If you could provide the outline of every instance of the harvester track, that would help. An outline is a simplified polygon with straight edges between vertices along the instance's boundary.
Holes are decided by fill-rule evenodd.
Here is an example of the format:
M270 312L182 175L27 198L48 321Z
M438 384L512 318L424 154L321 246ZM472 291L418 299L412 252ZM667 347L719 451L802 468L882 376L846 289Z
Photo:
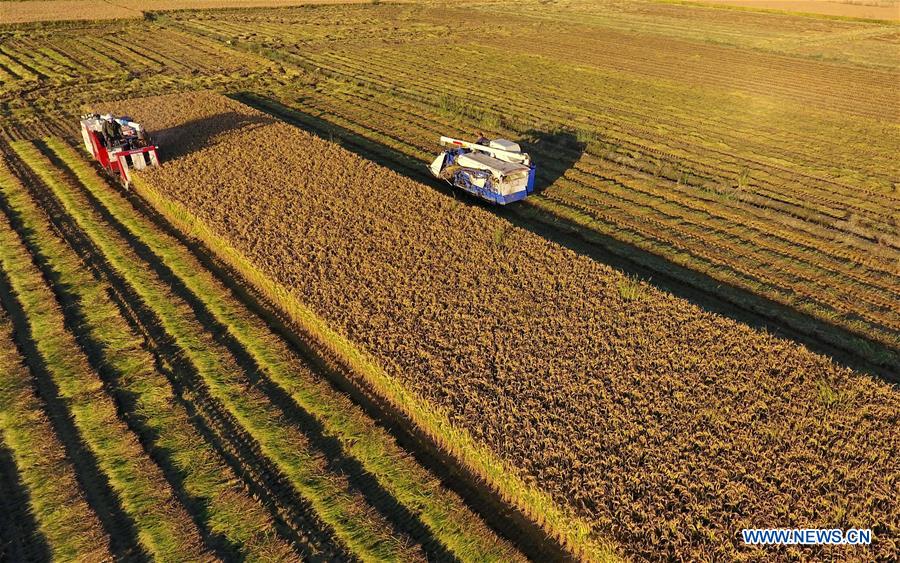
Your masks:
M246 488L272 512L284 535L293 542L304 558L318 560L352 559L311 507L294 493L285 476L260 451L259 445L241 426L221 403L214 399L193 366L169 334L165 332L157 316L108 262L102 252L68 214L46 185L6 147L3 151L30 191L31 196L44 208L54 227L89 268L94 276L109 284L112 298L134 331L144 337L151 352L174 388L179 402L194 416L198 428L243 481ZM77 180L70 177L72 187L77 186Z
M173 385L190 409L198 414L210 433L216 437L216 444L237 473L246 477L252 483L251 490L276 509L276 514L293 532L293 540L308 546L304 557L321 557L325 560L353 559L352 555L343 548L328 525L320 520L311 506L297 497L288 479L262 451L260 444L245 430L227 407L214 397L200 375L171 337L162 330L160 319L120 277L115 284L122 296L119 302L135 304L135 315L151 338L162 362L171 366ZM168 283L176 296L189 304L196 319L215 341L230 353L247 376L250 384L261 391L311 443L313 449L325 455L327 470L346 479L353 490L362 495L366 502L392 523L396 531L419 543L431 560L454 561L454 555L436 539L418 517L395 499L353 458L345 454L338 440L325 434L320 424L293 401L290 396L270 380L248 352L213 315L208 308L155 253L124 226L89 191L82 188L78 180L54 154L38 143L41 152L65 173L71 185L80 190L96 212L124 238L151 270ZM117 276L111 270L107 276Z
M45 403L45 410L56 434L65 450L66 457L72 461L78 481L89 503L94 509L105 531L110 538L110 547L115 557L125 560L144 561L150 560L138 541L134 522L124 511L106 476L100 468L96 458L82 439L56 384L53 380L48 367L39 352L27 323L27 315L17 301L5 272L0 271L0 298L11 319L16 337L16 343L26 360L34 379L35 392Z

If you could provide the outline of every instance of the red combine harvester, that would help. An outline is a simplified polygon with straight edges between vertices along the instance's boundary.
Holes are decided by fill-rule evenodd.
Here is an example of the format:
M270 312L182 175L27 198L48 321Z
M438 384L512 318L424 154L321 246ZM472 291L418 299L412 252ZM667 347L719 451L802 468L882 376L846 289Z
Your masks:
M154 145L140 124L133 122L127 117L118 117L107 114L91 114L81 117L81 127L85 147L107 172L116 177L126 189L131 183L131 169L142 169L159 164L157 153L158 147Z

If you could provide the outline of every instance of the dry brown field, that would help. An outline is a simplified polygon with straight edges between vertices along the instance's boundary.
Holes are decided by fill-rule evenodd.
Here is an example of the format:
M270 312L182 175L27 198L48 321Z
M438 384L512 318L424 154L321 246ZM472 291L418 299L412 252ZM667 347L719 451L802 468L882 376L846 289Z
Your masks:
M328 323L373 357L389 374L524 474L525 480L551 492L555 501L591 523L593 533L642 558L732 559L751 555L733 531L776 520L789 527L825 520L849 527L876 520L884 543L868 554L882 559L894 551L900 515L893 500L898 468L892 455L900 446L896 425L900 402L892 387L842 369L797 346L720 318L645 285L624 292L634 282L609 268L558 247L487 212L460 203L363 160L345 150L225 98L200 93L115 103L113 110L133 115L156 131L171 155L167 163L141 177L153 190L183 206Z
M124 19L143 18L145 12L228 8L275 7L327 4L349 4L370 2L372 0L154 0L144 1L124 0L113 2L102 0L1 0L0 5L0 24L18 24L31 22Z
M90 21L118 7L60 8L50 0L37 13L70 20L0 25L0 560L147 559L208 560L824 560L895 561L898 550L900 323L900 38L898 24L849 11L893 6L894 1L843 4L843 16L643 0L478 0L220 9L184 9L181 3L124 4L128 18ZM538 165L537 193L504 209L484 205L429 177L440 134L469 138L477 133L519 141ZM87 109L128 111L150 128L164 165L140 174L129 193L91 164L80 143L77 117ZM742 526L871 527L873 546L750 548L740 541Z
M774 10L788 12L807 14L816 14L841 17L883 20L900 20L900 3L896 0L700 0L704 4L733 6L748 9Z

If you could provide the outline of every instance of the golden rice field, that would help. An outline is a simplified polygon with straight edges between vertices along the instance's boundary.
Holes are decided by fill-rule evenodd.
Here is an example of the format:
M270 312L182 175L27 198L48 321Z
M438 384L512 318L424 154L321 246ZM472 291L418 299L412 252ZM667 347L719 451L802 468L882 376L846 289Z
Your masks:
M774 5L636 0L377 2L256 8L245 2L98 4L84 9L47 2L0 2L0 504L0 560L358 560L362 561L895 560L900 547L900 394L900 165L900 27L872 4L836 3L823 11ZM538 165L537 194L504 208L486 206L431 179L426 170L444 135L473 138L479 133L519 141ZM147 127L160 149L161 166L138 173L128 192L88 159L78 131L78 116L88 110L129 114ZM749 546L742 541L742 528L872 529L871 546Z

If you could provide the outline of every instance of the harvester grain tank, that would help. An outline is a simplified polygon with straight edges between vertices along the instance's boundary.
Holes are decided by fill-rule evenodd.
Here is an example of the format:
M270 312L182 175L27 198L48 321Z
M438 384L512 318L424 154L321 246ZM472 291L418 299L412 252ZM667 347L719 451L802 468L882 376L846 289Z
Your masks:
M523 199L534 191L535 168L528 154L522 152L519 144L503 139L486 140L482 139L474 143L443 136L440 139L441 144L451 147L440 153L429 168L434 176L445 180L452 185L490 202L502 205Z
M81 118L81 130L86 150L98 161L105 170L120 181L125 188L129 187L131 180L131 170L138 170L158 165L158 146L154 145L142 126L127 117L118 117L108 114L88 114Z

